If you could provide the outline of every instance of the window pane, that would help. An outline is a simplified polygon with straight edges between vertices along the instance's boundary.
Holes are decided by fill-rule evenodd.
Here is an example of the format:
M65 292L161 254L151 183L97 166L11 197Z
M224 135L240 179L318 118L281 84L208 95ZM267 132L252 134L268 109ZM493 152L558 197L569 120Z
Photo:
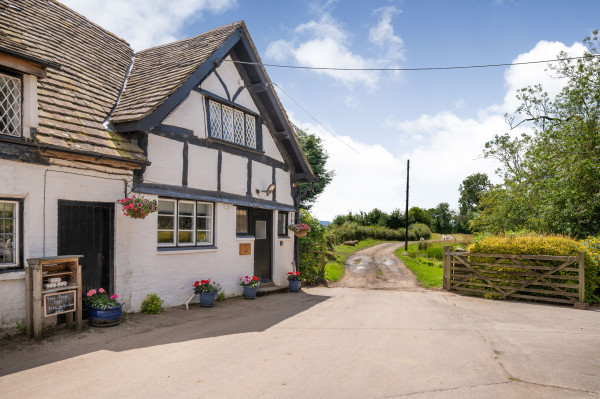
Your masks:
M248 210L243 208L237 208L236 211L236 233L240 234L243 233L248 233Z
M212 219L206 218L197 218L197 227L195 227L199 230L210 230L210 220Z
M186 216L193 216L194 208L194 204L192 203L179 202L179 215L181 216L185 215Z
M197 243L212 243L212 232L208 231L197 231L196 235L196 239Z
M287 235L287 213L279 213L278 216L278 235Z
M16 219L17 215L17 204L6 202L0 202L0 264L9 265L13 265L17 263L17 236L16 231L17 227L17 223Z
M234 110L234 137L235 143L241 145L245 145L244 119L244 113L238 110Z
M234 142L233 112L233 108L223 105L222 108L222 128L223 140Z
M158 216L158 229L167 229L171 230L174 229L174 218L170 216Z
M172 231L158 231L158 243L166 244L175 242L174 241L174 232Z
M212 137L222 139L221 116L221 105L211 100L209 102L210 128L210 136Z
M0 74L0 134L21 137L21 80L11 76Z
M179 231L178 238L179 243L193 243L193 232L191 231Z
M179 217L179 229L182 230L192 230L193 228L193 218L189 217Z
M212 216L212 204L202 203L197 203L197 216Z
M256 121L254 117L250 115L246 115L246 145L251 148L256 148Z
M267 222L265 221L256 221L256 225L255 238L258 239L266 239Z
M166 214L173 215L175 210L175 202L173 201L159 200L158 203L158 210L159 214Z

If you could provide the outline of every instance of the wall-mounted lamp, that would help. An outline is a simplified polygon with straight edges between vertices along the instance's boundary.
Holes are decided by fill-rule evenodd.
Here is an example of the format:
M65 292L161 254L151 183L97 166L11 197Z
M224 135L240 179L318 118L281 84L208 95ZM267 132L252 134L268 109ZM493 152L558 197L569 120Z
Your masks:
M276 185L275 184L271 184L266 188L268 189L264 190L256 189L256 194L265 193L268 197L268 195L272 194L275 189Z

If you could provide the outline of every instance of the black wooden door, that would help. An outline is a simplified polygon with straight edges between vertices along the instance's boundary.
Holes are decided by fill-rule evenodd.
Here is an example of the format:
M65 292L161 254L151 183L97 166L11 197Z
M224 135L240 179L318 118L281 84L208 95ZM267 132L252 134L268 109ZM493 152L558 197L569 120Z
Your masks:
M65 201L60 200L58 204L58 255L84 255L80 260L82 271L82 290L83 296L91 289L103 288L113 294L113 271L114 203L100 203Z
M272 211L254 210L253 215L253 225L255 238L254 251L254 275L260 278L260 282L268 282L272 281L272 232L273 228L272 221Z

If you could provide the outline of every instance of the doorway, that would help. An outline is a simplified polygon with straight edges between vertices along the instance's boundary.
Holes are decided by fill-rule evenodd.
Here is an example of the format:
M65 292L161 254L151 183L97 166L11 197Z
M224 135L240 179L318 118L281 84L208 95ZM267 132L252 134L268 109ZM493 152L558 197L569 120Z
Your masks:
M261 282L272 282L272 232L273 228L272 219L272 212L258 209L254 209L253 214L253 223L255 239L254 246L254 275L258 277Z

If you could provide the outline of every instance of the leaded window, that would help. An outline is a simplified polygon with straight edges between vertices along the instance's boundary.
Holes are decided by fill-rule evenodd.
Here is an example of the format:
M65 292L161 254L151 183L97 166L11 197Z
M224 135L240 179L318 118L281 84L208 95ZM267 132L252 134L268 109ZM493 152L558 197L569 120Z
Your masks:
M19 239L18 232L19 231L18 220L19 211L18 209L19 203L11 201L0 201L0 266L14 266L18 265L18 250L19 246L18 239Z
M248 147L256 149L256 122L255 117L250 115L246 115L246 144Z
M22 102L21 83L21 79L0 73L0 134L21 137L21 106Z
M257 120L255 116L233 108L215 101L209 99L208 103L209 115L209 137L218 139L233 143L254 149L257 149Z
M181 247L192 246L201 246L213 244L214 228L213 218L214 204L202 202L168 199L160 199L158 202L158 215L157 244L161 247L177 246Z
M222 139L222 131L221 108L221 104L217 103L213 101L209 101L210 119L210 135L215 138Z

